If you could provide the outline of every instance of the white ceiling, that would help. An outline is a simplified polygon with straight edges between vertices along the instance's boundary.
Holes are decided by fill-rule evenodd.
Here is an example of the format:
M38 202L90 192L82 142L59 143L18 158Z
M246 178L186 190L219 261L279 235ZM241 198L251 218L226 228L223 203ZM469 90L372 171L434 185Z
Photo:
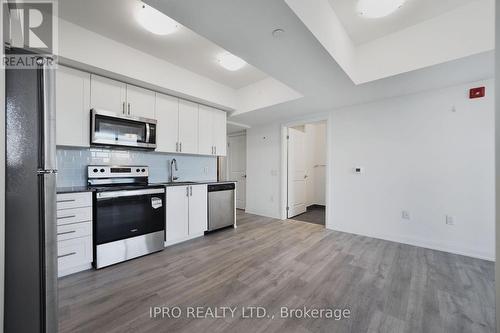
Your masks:
M351 39L357 45L371 41L435 17L468 3L482 0L408 0L402 7L392 14L386 17L377 19L369 19L359 16L356 10L357 0L328 0Z
M285 121L304 116L330 111L343 106L365 103L381 99L493 77L494 69L494 59L493 52L488 52L363 84L355 85L310 31L284 1L255 0L249 1L220 0L216 1L182 0L160 1L156 0L145 1L164 12L171 13L173 18L234 53L241 55L259 68L304 96L303 98L262 109L231 116L230 120L249 125L267 124L277 121ZM271 32L277 28L281 28L286 31L280 39L273 38Z
M209 78L224 85L237 89L259 81L269 76L249 64L239 71L232 72L224 69L217 64L216 56L226 51L212 42L183 26L176 32L170 35L164 36L155 35L143 29L135 20L134 13L140 5L140 0L59 0L59 15L64 19L104 36L123 43L159 58ZM246 60L244 56L236 54L241 57Z

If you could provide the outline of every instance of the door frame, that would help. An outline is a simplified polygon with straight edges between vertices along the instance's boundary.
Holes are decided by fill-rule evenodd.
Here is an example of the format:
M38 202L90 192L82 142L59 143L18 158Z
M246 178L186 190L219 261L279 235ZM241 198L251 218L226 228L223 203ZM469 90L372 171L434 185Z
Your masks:
M332 154L331 150L332 146L332 118L331 113L327 113L309 117L298 120L285 123L281 125L281 206L281 220L287 220L288 190L288 142L287 138L288 132L288 128L313 123L324 121L326 122L326 159L327 165L325 179L326 183L325 190L326 213L325 220L325 228L334 230L332 209L333 203L332 196L333 192L333 188L331 181L333 177L332 158Z
M231 148L229 144L229 138L232 137L245 136L245 149L247 152L247 144L246 140L247 134L246 129L242 130L243 131L232 133L227 135L227 154L225 160L225 175L226 179L231 180L230 155L229 157ZM245 194L245 209L244 209L246 212L246 207L247 197L246 193ZM247 173L247 166L245 163L245 176ZM246 184L245 185L245 192L246 192ZM236 201L236 195L235 197L235 203Z

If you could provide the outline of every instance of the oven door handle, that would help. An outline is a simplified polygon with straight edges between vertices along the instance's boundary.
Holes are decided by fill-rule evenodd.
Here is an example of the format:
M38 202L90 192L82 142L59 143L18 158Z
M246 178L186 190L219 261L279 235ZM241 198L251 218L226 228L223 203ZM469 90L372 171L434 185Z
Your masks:
M100 199L115 198L124 197L139 196L143 195L154 194L165 193L165 189L163 188L158 188L156 189L132 190L115 191L111 191L101 192L96 193L96 197L98 200Z

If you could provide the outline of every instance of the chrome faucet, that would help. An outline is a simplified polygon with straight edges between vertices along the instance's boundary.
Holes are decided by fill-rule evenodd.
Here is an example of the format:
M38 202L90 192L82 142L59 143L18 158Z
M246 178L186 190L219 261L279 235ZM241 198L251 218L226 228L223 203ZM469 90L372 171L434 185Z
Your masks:
M174 177L174 168L175 166L175 171L179 171L178 170L177 162L175 158L173 158L170 162L170 177L169 182L173 182L177 180L178 178L179 177Z

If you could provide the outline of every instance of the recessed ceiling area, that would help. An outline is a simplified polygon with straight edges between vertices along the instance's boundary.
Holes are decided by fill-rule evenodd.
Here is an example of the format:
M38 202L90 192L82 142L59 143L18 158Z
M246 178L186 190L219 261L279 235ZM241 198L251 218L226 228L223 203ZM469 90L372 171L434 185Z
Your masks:
M411 26L435 17L466 4L477 0L407 0L404 5L393 13L383 18L371 19L360 16L357 10L357 0L328 0L352 41L356 45L368 42Z
M136 13L142 2L138 0L64 0L59 2L59 16L68 21L89 30L127 45L218 82L231 88L238 89L267 78L267 75L248 63L237 71L229 71L220 66L217 58L228 51L187 28L181 25L175 32L164 36L153 34L142 27L135 18Z

